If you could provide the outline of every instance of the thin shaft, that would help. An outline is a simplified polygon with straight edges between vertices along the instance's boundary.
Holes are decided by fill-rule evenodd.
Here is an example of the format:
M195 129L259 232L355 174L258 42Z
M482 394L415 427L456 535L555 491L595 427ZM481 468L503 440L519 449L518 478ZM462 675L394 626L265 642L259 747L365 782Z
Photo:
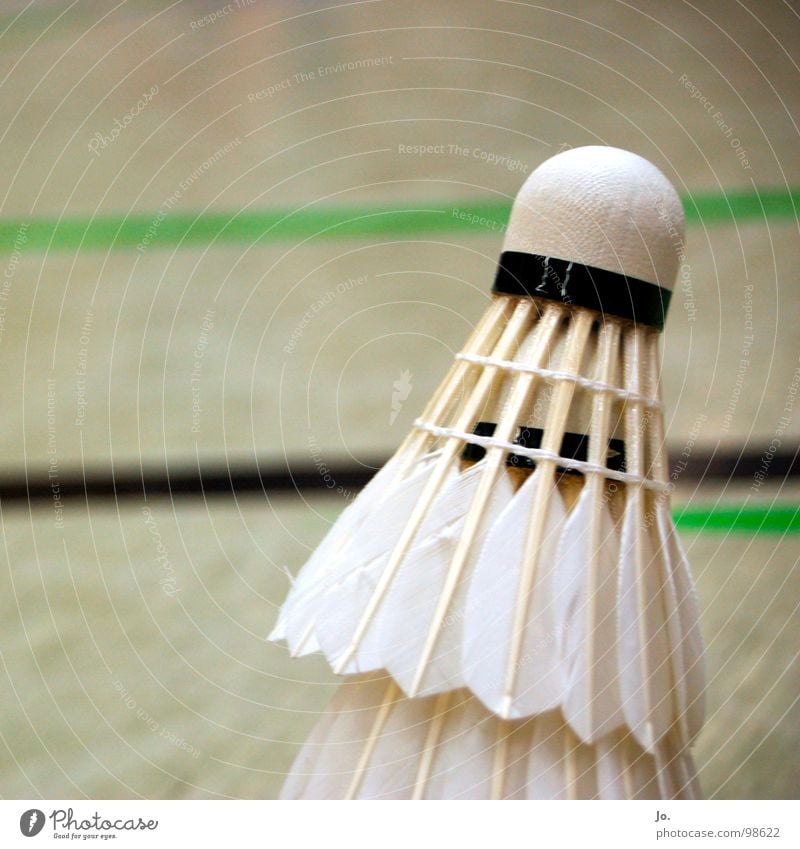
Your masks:
M665 448L663 417L657 414L650 419L648 432L650 437L650 457L652 465L652 476L656 481L666 484L668 480L667 458ZM657 401L661 400L659 373L659 334L653 330L646 334L645 345L645 355L647 359L648 367L647 391L649 397Z
M453 363L448 374L424 409L421 417L437 425L442 424L457 401L459 387L463 382L469 385L468 377L474 375L477 367L463 360L458 360ZM505 297L495 297L489 308L484 314L465 345L464 353L487 355L503 330L513 298ZM394 474L394 480L402 480L434 437L428 431L412 430L402 443L395 456L399 459ZM292 657L299 656L315 633L317 623L313 619L292 652ZM339 540L336 550L330 554L332 562L351 543L352 532Z
M630 748L629 743L630 737L626 737L620 744L621 748L621 758L623 766L624 799L631 800L635 798L632 770L632 766L629 755Z
M671 646L670 663L673 679L673 701L677 724L677 732L683 746L688 745L691 738L687 713L686 674L680 643ZM662 575L663 588L674 595L675 610L665 611L667 626L676 630L678 640L688 639L680 627L680 620L672 621L670 617L679 617L677 608L684 600L678 599L671 572L676 568L680 568L680 564L672 564L668 539L661 533L661 523L656 521L655 526L659 536L659 563L667 565ZM650 473L657 482L668 484L668 467L665 446L663 419L661 415L655 414L649 424L649 451L652 468ZM646 338L646 351L648 363L647 390L650 398L660 400L659 361L659 335L651 331ZM665 492L652 495L652 510L662 513L662 522L668 527L672 521L669 509L669 495Z
M408 520L355 630L349 645L333 670L339 675L345 669L355 654L390 586L398 569L412 545L418 531L461 449L462 441L449 438ZM496 347L495 356L508 358L518 346L520 339L530 322L535 306L531 300L520 300ZM482 407L496 378L497 368L492 367L484 370L469 401L461 411L455 423L455 428L460 431L468 428Z
M441 740L441 736L450 702L452 690L438 695L434 703L433 716L428 729L420 763L418 770L412 795L412 799L417 800L423 799L427 783L430 777L436 748Z
M564 755L563 757L564 767L566 798L572 802L578 798L578 776L577 749L578 741L567 724L565 723L562 728L562 733L564 741Z
M449 369L448 373L424 408L421 418L436 425L443 424L457 400L460 386L465 385L465 390L471 388L469 378L477 373L476 367L467 360L455 360ZM507 320L513 299L506 297L496 297L480 320L464 347L463 352L467 354L486 355L497 341ZM398 470L398 476L402 478L410 465L414 462L434 439L433 435L426 431L412 430L402 443L397 453L408 452L406 461Z
M489 795L491 800L502 800L505 794L506 772L508 765L508 753L512 731L510 723L498 717L495 721L497 727L493 758L493 768Z
M378 740L383 732L385 726L393 706L400 694L399 688L394 681L390 680L370 730L344 799L351 800L356 798L360 790L364 777Z
M487 502L499 476L503 472L506 453L504 449L491 446L486 449L485 464L480 481L471 501L453 558L450 563L443 587L428 630L409 693L412 698L419 692L426 669L436 644L463 571L480 528ZM497 425L494 436L501 441L509 441L517 425L521 411L528 402L538 378L534 373L519 373L505 409ZM527 358L530 365L539 366L543 362L552 343L563 315L561 307L553 306L548 308L536 327L532 348Z
M655 612L663 614L662 586L658 588L658 597L654 599L648 598L645 572L650 564L645 546L650 531L644 522L645 494L641 485L628 485L626 489L626 516L634 525L633 541L636 570L636 600L638 613L635 624L639 647L640 670L648 741L647 749L655 742L652 718L655 706L651 689L656 670L652 668L650 640L647 627ZM641 402L634 400L628 402L626 412L626 460L629 464L629 471L642 478L646 472L644 431L648 426ZM645 351L646 331L638 325L627 331L625 342L625 357L626 389L642 397L643 389L642 361Z
M538 569L545 521L549 510L549 500L546 496L554 479L556 461L544 460L538 464L534 474L539 475L540 496L534 501L525 540L522 569L512 622L509 653L507 659L504 683L504 695L501 708L502 715L510 716L519 669L531 591ZM571 400L575 390L575 384L571 381L561 381L554 389L542 443L542 449L558 454L560 450ZM577 374L594 317L586 311L576 311L567 339L562 370L570 374Z
M603 527L601 511L610 509L603 499L604 478L598 473L588 476L584 485L587 489L586 496L590 499L589 558L587 565L587 602L585 608L587 647L587 674L583 684L585 689L589 728L594 728L594 701L591 697L596 670L597 652L598 647L595 632L597 626L595 601L598 576L591 559L599 551L604 541L601 537ZM589 455L589 462L597 466L605 466L607 461L610 422L613 402L609 394L599 392L593 397ZM612 386L619 349L620 327L616 321L606 321L600 327L596 380ZM612 615L609 610L605 615Z

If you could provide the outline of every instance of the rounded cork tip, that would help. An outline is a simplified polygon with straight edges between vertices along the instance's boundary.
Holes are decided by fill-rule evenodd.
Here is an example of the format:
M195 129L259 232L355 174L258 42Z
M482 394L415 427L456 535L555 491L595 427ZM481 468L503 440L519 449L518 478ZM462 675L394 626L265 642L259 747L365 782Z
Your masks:
M536 254L591 266L642 280L671 290L684 252L684 213L678 194L670 182L652 163L632 152L605 146L586 146L568 150L548 159L531 173L515 198L502 250Z

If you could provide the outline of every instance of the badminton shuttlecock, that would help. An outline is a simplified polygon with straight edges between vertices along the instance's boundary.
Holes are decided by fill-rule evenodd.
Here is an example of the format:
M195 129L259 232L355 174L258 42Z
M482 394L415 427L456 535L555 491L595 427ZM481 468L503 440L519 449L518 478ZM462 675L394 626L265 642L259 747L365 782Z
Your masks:
M677 268L676 233L682 237L683 211L675 189L653 165L635 154L608 147L584 147L552 157L532 173L514 202L489 308L400 449L339 519L297 578L271 637L286 640L293 655L322 651L338 674L354 676L302 753L285 788L286 796L450 796L614 798L689 797L697 794L689 748L703 721L702 649L692 578L671 518L659 380L659 338ZM379 677L389 678L373 719L363 703L372 700ZM404 769L378 768L397 760Z

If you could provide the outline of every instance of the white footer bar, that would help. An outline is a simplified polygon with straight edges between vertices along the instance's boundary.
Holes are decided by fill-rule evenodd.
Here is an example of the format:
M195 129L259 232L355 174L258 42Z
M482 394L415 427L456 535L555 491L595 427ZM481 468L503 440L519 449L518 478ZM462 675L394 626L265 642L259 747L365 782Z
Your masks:
M492 847L530 849L553 846L624 847L741 846L780 849L800 846L800 803L790 801L619 802L375 802L177 801L72 801L0 801L0 846L91 845L158 847L275 847L279 849L344 846L348 849L418 849L454 845L462 849Z

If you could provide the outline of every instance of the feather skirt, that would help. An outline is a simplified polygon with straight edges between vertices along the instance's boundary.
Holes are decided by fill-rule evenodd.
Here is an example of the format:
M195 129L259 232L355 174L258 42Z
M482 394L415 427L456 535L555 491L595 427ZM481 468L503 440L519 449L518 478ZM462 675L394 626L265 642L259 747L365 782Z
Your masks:
M660 741L653 755L645 752L630 733L613 732L592 745L581 743L558 710L523 720L500 720L464 689L432 697L406 699L391 680L380 676L347 678L298 755L282 791L283 799L694 799L698 793L691 755L673 746L671 734Z

